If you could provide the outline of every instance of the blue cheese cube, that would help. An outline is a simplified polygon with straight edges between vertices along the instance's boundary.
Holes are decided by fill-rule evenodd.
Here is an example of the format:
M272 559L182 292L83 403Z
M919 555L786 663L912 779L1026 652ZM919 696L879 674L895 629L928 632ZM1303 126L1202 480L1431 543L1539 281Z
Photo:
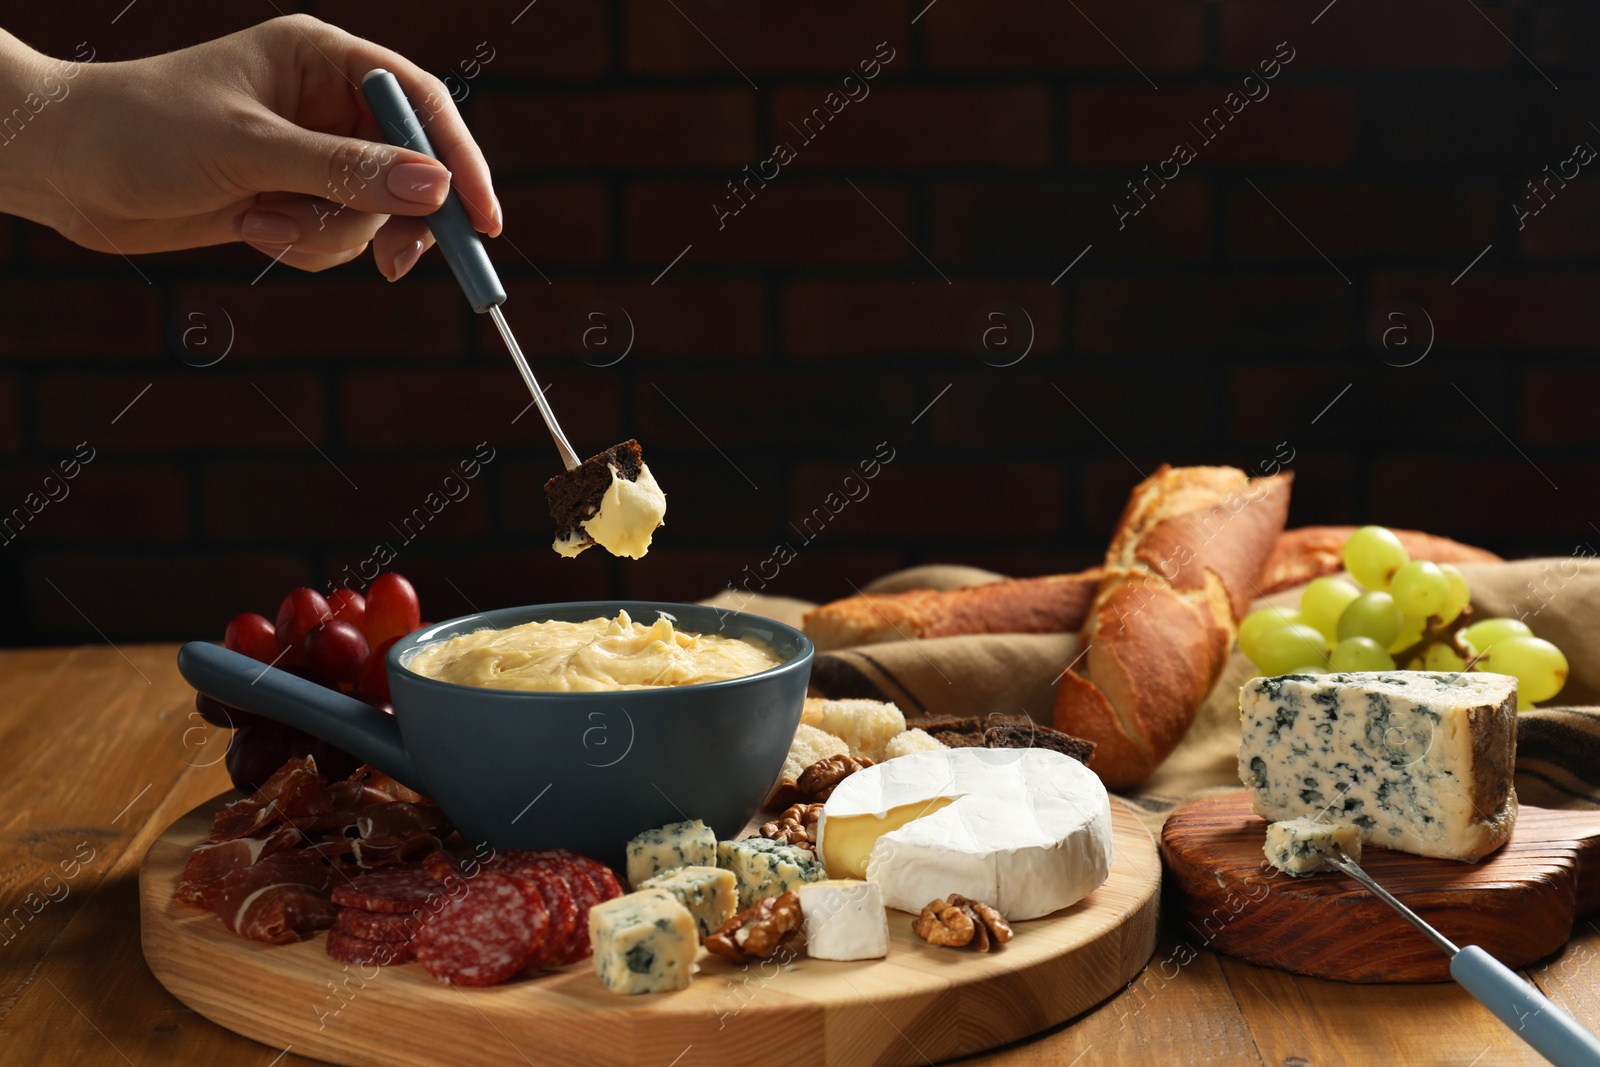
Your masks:
M717 844L717 865L734 873L737 882L739 911L743 911L763 899L780 895L806 883L822 881L828 877L823 863L810 851L764 838L749 838L736 841L722 841Z
M642 833L630 840L626 846L628 880L636 888L657 875L683 866L715 866L717 862L717 842L714 832L699 819L672 824Z
M640 884L641 889L662 889L672 894L694 917L697 929L702 938L717 931L737 910L736 878L732 872L715 867L694 865L682 867L657 876Z
M1240 690L1241 740L1238 764L1242 782L1254 791L1253 810L1271 822L1311 816L1327 823L1351 823L1359 829L1364 843L1427 856L1464 860L1478 859L1506 843L1515 820L1518 804L1513 785L1517 699L1515 678L1491 673L1394 671L1254 678Z
M1313 817L1302 817L1297 819L1274 822L1268 826L1263 851L1269 862L1280 871L1298 877L1333 869L1327 858L1340 848L1353 861L1359 862L1361 855L1361 830L1353 824L1322 822Z
M649 889L621 896L592 907L587 918L595 971L607 989L622 996L686 989L694 972L699 941L693 917L674 895L662 889Z

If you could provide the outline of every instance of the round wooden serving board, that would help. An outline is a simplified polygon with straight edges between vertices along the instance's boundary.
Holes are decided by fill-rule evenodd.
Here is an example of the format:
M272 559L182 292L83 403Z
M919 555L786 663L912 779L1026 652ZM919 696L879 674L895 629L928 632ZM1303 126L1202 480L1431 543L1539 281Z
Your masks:
M1270 866L1262 853L1267 822L1253 813L1248 791L1200 800L1175 812L1164 825L1160 849L1168 867L1169 906L1183 937L1198 937L1202 946L1255 963L1310 976L1353 983L1450 981L1448 958L1388 907L1352 879L1334 872L1295 879ZM1600 812L1551 810L1522 805L1509 843L1477 864L1423 857L1376 847L1364 848L1360 864L1376 881L1458 945L1477 944L1510 967L1519 968L1558 951L1569 940L1575 918L1600 906Z
M189 851L208 834L215 810L236 794L226 794L178 819L150 848L140 872L142 946L150 971L179 1000L224 1027L279 1049L349 1065L500 1065L522 1061L602 1067L732 1065L912 1065L979 1052L1038 1032L1091 1008L1125 986L1151 957L1155 948L1160 864L1152 837L1125 807L1113 800L1114 860L1108 881L1082 902L1044 919L1017 923L1015 940L991 954L932 947L914 936L909 915L890 911L891 948L887 959L846 963L800 959L785 968L769 962L740 967L701 951L699 972L687 991L630 997L609 994L586 963L485 989L459 989L435 982L417 964L376 969L339 963L325 955L323 935L292 945L271 945L238 939L210 913L174 901L173 893Z

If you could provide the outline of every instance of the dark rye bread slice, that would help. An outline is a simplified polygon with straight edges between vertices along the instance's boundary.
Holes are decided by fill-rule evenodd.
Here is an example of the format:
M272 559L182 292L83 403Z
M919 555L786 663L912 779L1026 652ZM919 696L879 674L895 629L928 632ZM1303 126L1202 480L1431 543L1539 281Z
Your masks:
M989 726L984 732L985 746L991 748L1036 748L1052 750L1073 758L1086 765L1090 762L1096 747L1093 742L1047 727L1032 723Z
M983 722L975 717L945 717L918 720L907 718L907 729L920 728L950 748L971 747L985 747Z
M589 458L577 467L549 479L545 486L547 501L554 524L556 540L576 539L583 542L594 543L580 524L593 517L599 510L605 494L612 484L611 467L615 467L619 478L628 481L636 481L643 466L641 447L636 440L630 439Z
M993 714L985 721L975 717L956 717L907 719L907 728L920 728L950 748L971 747L1006 748L1043 748L1058 752L1088 764L1096 747L1093 742L1036 723L1024 715Z

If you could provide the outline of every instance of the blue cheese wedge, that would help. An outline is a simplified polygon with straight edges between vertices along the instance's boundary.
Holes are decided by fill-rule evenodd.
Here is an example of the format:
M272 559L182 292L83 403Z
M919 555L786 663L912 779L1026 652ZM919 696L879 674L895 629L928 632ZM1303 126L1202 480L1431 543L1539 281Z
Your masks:
M694 972L699 940L693 917L671 892L658 888L629 893L592 907L587 918L595 971L607 989L616 994L631 995L686 989Z
M694 917L697 929L702 938L717 931L737 910L736 878L732 872L715 867L694 865L681 867L642 882L638 888L645 889L659 888L671 893Z
M672 824L642 833L630 840L626 846L628 880L636 888L657 875L685 866L716 866L717 844L715 833L701 820L692 820Z
M889 935L886 910L881 889L876 883L856 880L828 880L800 886L797 893L803 919L807 954L816 959L847 961L881 958L887 955Z
M749 838L735 841L725 841L717 843L717 866L733 872L737 883L739 911L746 910L761 900L796 889L802 884L826 880L827 874L821 861L810 851L764 838Z
M1365 843L1432 857L1474 861L1506 843L1516 818L1517 800L1513 785L1517 699L1515 679L1499 674L1394 671L1254 678L1239 691L1242 735L1238 764L1242 782L1254 791L1253 810L1271 822L1307 816L1357 826Z
M1359 862L1361 855L1361 830L1352 823L1329 823L1310 816L1272 823L1268 826L1263 851L1269 862L1280 871L1295 876L1305 876L1332 868L1327 858L1340 848L1353 861Z

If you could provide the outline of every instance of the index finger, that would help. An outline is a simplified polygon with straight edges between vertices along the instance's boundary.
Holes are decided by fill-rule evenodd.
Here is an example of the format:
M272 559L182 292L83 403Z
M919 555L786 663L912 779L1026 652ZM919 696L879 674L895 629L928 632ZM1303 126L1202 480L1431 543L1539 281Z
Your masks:
M449 91L440 80L400 54L334 26L322 24L331 35L329 58L339 66L353 86L359 86L362 78L373 68L382 67L393 73L413 106L436 154L452 174L451 183L476 229L492 237L502 232L502 218L486 160L456 108Z

